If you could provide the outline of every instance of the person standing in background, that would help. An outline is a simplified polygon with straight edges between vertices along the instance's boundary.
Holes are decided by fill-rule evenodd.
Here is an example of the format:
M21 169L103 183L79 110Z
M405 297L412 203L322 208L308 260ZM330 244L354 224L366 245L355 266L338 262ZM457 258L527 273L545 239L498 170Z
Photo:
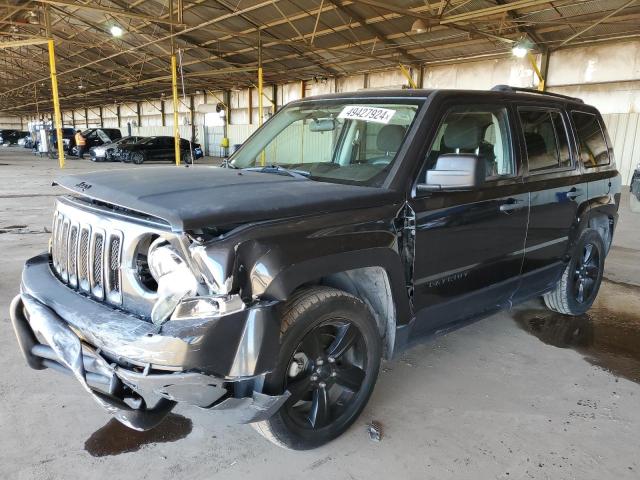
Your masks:
M83 160L85 151L86 145L86 140L82 135L80 130L77 130L74 139L75 137L75 141L78 151L78 157Z

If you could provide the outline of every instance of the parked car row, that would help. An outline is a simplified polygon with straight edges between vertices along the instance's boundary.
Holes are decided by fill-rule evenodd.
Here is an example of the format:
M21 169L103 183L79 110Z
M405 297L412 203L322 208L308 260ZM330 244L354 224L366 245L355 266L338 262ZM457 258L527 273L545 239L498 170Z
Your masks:
M175 161L174 136L127 136L123 137L119 128L90 128L80 132L85 139L85 151L89 153L91 160L95 162L106 161L118 161L139 164L149 161ZM17 145L27 148L36 148L38 139L29 132L3 128L0 132L0 144ZM199 144L190 142L185 139L180 139L180 157L182 163L191 163L193 159L203 158L203 150ZM77 131L71 127L62 127L63 149L70 156L78 156L79 152L75 137ZM50 133L50 144L57 150L57 137L54 129Z
M129 163L141 164L147 161L175 161L174 136L153 136L149 137L127 136L95 146L90 147L87 139L90 157L92 161L118 161ZM180 148L181 162L186 163L191 163L192 159L198 159L204 155L201 146L196 143L192 143L184 139L180 139Z
M0 145L16 145L20 144L20 141L26 137L30 137L30 133L26 131L22 131L13 129L2 129L0 132Z

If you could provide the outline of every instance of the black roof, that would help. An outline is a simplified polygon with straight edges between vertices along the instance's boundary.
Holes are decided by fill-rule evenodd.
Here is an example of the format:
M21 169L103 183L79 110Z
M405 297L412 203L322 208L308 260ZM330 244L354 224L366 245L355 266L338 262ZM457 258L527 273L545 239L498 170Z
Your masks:
M308 101L339 99L363 99L382 98L425 99L435 94L439 95L449 95L453 96L468 95L485 96L491 98L499 97L505 99L541 101L550 102L560 104L569 104L585 107L583 100L573 97L558 94L551 92L540 92L536 90L503 85L499 85L490 90L432 89L400 89L378 90L365 90L359 91L327 94L305 98L291 103L296 103Z

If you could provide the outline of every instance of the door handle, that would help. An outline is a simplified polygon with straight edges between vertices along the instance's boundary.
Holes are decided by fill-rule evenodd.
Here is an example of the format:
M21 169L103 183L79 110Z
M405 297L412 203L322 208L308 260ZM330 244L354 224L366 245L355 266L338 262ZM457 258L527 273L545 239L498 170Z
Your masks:
M582 190L576 189L577 188L572 188L570 191L566 192L566 198L572 200L573 200L582 195Z
M511 198L509 198L505 203L501 204L499 208L501 212L503 212L507 213L521 208L523 207L519 204L525 201L521 199Z

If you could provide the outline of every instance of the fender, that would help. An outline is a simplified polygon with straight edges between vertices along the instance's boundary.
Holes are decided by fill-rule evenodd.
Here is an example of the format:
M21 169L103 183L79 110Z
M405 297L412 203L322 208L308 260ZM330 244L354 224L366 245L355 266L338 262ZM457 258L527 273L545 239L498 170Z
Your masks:
M396 323L398 327L409 322L409 300L405 288L404 271L400 257L395 250L385 247L379 247L347 252L337 253L309 259L289 266L278 272L267 285L262 296L264 299L283 300L287 299L295 289L304 284L325 276L359 268L370 267L380 267L384 269L388 276L396 311Z
M596 172L587 175L583 175L583 182L587 190L587 197L579 205L576 214L576 218L572 226L570 237L567 247L566 260L568 261L573 253L576 243L583 231L587 228L594 228L592 224L594 219L599 216L603 216L610 219L614 223L610 226L615 227L618 216L617 210L620 202L621 182L621 178L619 174L616 170L606 170L608 171ZM604 235L609 235L608 239L610 242L613 230L607 233L603 233L603 239L608 240Z

